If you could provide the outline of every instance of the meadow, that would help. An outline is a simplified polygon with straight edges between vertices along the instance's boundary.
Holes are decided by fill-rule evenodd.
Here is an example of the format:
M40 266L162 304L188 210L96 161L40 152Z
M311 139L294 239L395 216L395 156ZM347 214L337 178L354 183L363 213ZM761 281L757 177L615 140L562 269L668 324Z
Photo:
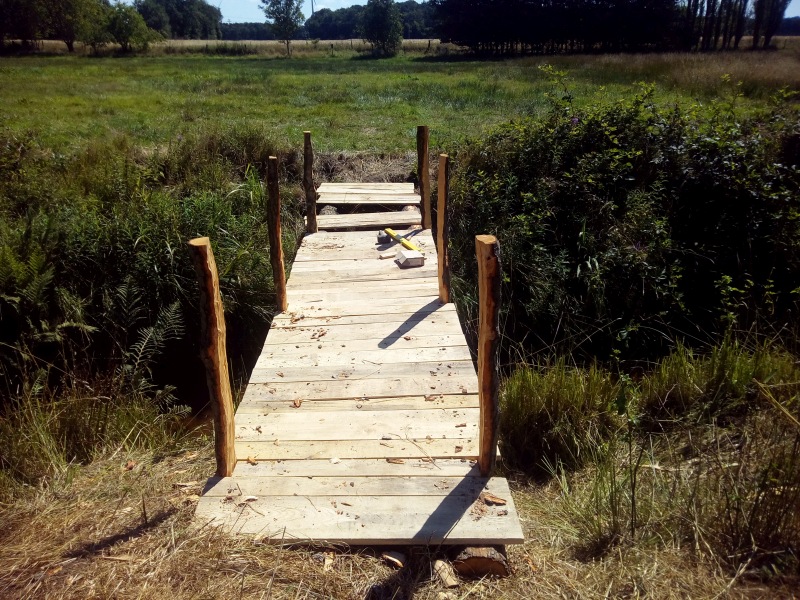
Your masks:
M44 43L44 54L0 58L0 500L0 597L297 598L788 598L797 592L800 529L800 413L795 278L799 272L796 92L800 91L800 45L789 38L774 52L533 57L482 62L444 45L408 42L397 59L366 59L357 42L297 42L293 60L284 59L279 43L169 42L136 56L62 54L63 44ZM336 549L332 570L324 568L326 548L279 549L251 540L230 540L190 519L213 456L207 429L189 430L185 404L202 405L204 380L192 346L196 330L196 283L183 244L196 234L212 237L226 306L232 368L241 389L273 309L263 185L266 156L280 155L286 260L303 229L298 152L303 130L312 129L317 153L316 180L415 180L414 131L418 123L431 126L431 152L454 152L452 239L456 300L467 330L475 319L474 288L467 262L475 229L491 228L506 238L502 449L527 541L509 552L516 573L506 580L465 582L458 591L444 591L430 574L431 549L413 554L409 568L395 573L372 552ZM681 338L662 323L689 304L693 322L719 328ZM623 327L601 332L598 323L620 323L616 309L628 313ZM713 291L709 304L679 285ZM629 290L647 289L646 313ZM711 251L734 260L689 261ZM566 318L548 316L557 299Z
M537 57L500 61L479 61L457 54L426 53L411 49L395 59L377 61L366 58L342 43L326 51L326 43L299 42L294 59L288 60L279 55L258 53L261 48L278 49L276 43L240 43L250 55L231 57L224 55L235 43L169 42L142 56L39 56L8 58L0 66L0 127L11 133L34 132L40 143L62 153L83 145L87 140L122 135L133 143L148 146L165 144L188 132L236 126L258 129L283 147L297 147L303 130L313 130L319 151L398 152L413 149L415 124L427 124L431 127L433 148L446 148L455 140L487 131L499 123L525 115L543 113L551 86L538 67L547 63L570 73L570 91L579 105L625 97L637 81L657 83L657 101L664 103L711 103L731 90L721 79L727 74L732 82L742 82L743 104L760 106L780 89L800 90L800 48L792 39L784 51L773 53L721 53L710 56L688 54Z

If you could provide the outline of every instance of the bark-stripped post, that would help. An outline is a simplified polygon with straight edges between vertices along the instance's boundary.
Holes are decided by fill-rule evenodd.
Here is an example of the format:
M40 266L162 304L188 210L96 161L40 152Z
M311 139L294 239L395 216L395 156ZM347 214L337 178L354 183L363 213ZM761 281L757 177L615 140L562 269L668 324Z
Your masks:
M305 192L306 206L306 221L308 233L317 233L318 230L316 208L316 192L313 179L313 163L314 157L310 131L304 131L304 166L303 187Z
M479 307L478 369L480 414L479 435L479 453L478 464L482 476L489 476L495 466L499 419L498 394L498 380L496 358L499 339L499 319L501 272L499 244L496 237L491 235L477 235L476 240L476 254L478 263Z
M449 155L440 153L439 159L438 182L437 221L437 243L438 265L439 297L441 303L450 303L450 279L448 245L448 236L449 220L447 210L449 191Z
M220 294L218 273L208 236L188 241L191 256L200 286L201 330L201 358L205 366L207 381L214 420L216 471L218 477L227 477L232 475L236 461L234 442L235 435L233 402L229 376L226 349L226 330L223 307Z
M432 224L431 211L430 184L429 156L428 152L429 144L429 127L421 125L417 127L417 150L418 158L417 167L421 199L421 222L423 229L430 229Z
M281 222L280 218L281 206L279 191L278 172L278 158L270 155L268 162L267 182L268 186L268 208L267 212L270 258L276 295L276 306L281 311L286 311L288 306L286 288L286 278L284 266L284 257L282 247Z

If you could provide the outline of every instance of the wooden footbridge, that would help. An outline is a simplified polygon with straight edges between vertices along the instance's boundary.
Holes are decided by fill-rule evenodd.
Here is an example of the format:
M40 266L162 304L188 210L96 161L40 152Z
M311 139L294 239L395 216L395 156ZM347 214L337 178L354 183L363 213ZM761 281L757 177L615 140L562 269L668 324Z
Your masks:
M286 282L280 240L280 201L277 188L277 159L271 158L269 171L271 252L279 309L234 418L224 350L224 325L208 238L190 241L205 299L206 362L215 408L217 474L209 479L197 508L196 517L221 525L233 533L250 534L275 543L333 542L354 545L489 545L521 543L524 537L506 479L492 476L497 440L497 396L494 356L497 329L495 299L499 283L498 250L495 238L479 236L476 244L481 285L481 324L477 374L449 293L446 246L447 156L440 157L437 244L432 235L426 128L420 154L421 197L410 184L323 183L317 190L312 183L310 134L306 133L307 234L302 241ZM393 226L425 254L425 266L403 269L393 259L401 245L394 241L377 244L376 231ZM317 216L317 204L343 206L418 207L422 209Z

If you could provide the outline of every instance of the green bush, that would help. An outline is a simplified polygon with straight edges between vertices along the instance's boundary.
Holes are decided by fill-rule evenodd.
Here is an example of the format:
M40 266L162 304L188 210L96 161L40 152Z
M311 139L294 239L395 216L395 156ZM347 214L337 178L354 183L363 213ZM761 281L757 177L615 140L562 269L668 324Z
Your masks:
M505 332L509 342L525 340L525 353L540 350L595 359L651 359L662 355L676 337L710 340L733 325L743 328L756 321L776 328L786 322L796 308L800 283L800 158L795 141L800 130L797 113L777 110L754 116L741 116L733 100L702 108L660 107L652 102L652 88L645 87L627 100L578 110L572 106L568 90L561 91L547 115L506 124L487 137L465 143L458 151L452 184L451 251L455 276L464 280L466 289L475 289L473 236L482 232L498 235L503 253L505 307L510 325Z
M55 156L33 140L7 137L0 145L0 301L0 368L6 400L16 395L32 363L49 371L48 385L58 384L61 372L111 373L123 366L142 330L155 324L161 311L175 305L185 332L166 341L167 350L149 373L160 384L177 386L177 396L197 402L205 396L203 375L196 348L197 284L185 245L190 238L206 235L211 238L219 271L234 366L240 373L266 331L270 308L274 303L269 260L265 194L261 182L267 156L277 153L276 146L257 131L236 127L224 130L190 133L166 147L153 150L131 147L126 137L96 143L70 157ZM292 249L302 217L290 194L283 194L285 247ZM291 175L294 154L288 153L284 165Z

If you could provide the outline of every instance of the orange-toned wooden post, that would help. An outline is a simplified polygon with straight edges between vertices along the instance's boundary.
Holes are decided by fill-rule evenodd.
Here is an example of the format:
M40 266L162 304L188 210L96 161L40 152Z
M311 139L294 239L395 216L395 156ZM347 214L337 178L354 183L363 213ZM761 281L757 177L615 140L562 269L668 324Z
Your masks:
M429 146L429 127L421 125L417 127L417 152L418 156L417 167L421 199L421 222L423 229L430 229L432 225L431 209L429 156L428 152Z
M286 288L286 278L284 266L284 256L282 248L281 220L280 216L281 208L278 177L278 158L270 155L268 162L267 184L268 188L268 208L267 212L270 259L276 296L276 306L281 311L286 311L288 306Z
M441 303L450 303L450 279L448 245L448 237L449 221L447 208L449 192L449 156L441 153L439 159L438 182L437 217L437 244L438 266L439 297Z
M236 461L234 442L235 431L234 422L234 411L226 351L226 330L223 307L220 294L218 274L209 238L201 237L189 241L189 249L200 286L201 307L201 358L205 366L214 422L215 442L216 476L227 477L232 475Z
M316 191L313 179L313 162L314 158L310 130L304 133L304 167L303 186L305 194L306 204L306 229L308 233L316 233L318 230L316 208Z
M477 235L476 240L476 254L478 263L479 307L478 369L480 414L479 433L479 453L478 464L482 476L489 476L495 465L499 423L497 353L499 338L499 322L501 271L499 243L494 235Z

